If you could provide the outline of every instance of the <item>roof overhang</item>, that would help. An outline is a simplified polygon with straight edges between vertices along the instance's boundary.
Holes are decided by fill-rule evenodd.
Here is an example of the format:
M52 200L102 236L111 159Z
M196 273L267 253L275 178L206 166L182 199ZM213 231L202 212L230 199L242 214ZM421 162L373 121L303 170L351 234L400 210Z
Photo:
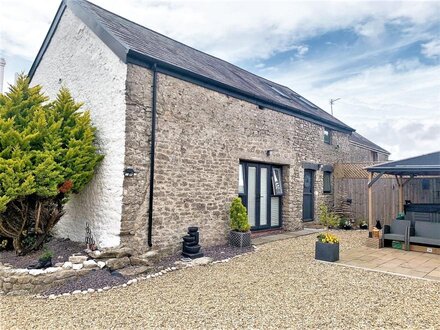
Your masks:
M409 176L413 177L418 176L440 176L440 152L435 152L429 154L413 157L401 160L388 162L372 166L365 168L368 172L374 173L378 173L401 176Z
M349 144L350 143L361 148L373 151L384 154L388 155L392 154L391 153L384 149L380 149L371 147L351 140L349 140Z

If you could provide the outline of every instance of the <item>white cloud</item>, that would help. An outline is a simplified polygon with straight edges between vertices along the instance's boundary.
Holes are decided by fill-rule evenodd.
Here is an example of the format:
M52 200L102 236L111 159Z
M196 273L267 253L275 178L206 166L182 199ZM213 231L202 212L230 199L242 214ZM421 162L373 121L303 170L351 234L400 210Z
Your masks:
M294 48L297 52L296 56L300 58L304 57L305 54L309 51L309 47L306 45L300 45L292 47L293 50Z
M359 33L365 36L373 37L379 33L384 22L402 18L414 24L425 25L438 19L440 4L433 2L410 3L390 2L327 2L269 1L156 1L126 0L122 2L117 0L94 0L93 2L141 24L220 57L234 62L252 59L264 59L302 43L305 38L342 28L350 28L356 26ZM9 56L21 56L32 60L39 48L59 4L59 0L29 1L2 0L2 9L0 13L0 22L2 22L2 41L0 49Z
M384 22L382 19L373 19L375 20L370 20L364 23L361 23L355 26L355 31L359 34L365 37L373 38L377 38L378 37L385 31Z
M440 38L436 39L434 39L429 42L422 45L422 54L428 58L434 58L432 59L439 58L440 58Z

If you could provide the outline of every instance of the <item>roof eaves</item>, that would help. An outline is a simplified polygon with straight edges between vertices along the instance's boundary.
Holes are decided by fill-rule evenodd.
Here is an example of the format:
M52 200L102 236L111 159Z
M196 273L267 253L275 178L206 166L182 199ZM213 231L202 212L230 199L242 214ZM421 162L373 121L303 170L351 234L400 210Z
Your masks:
M366 149L382 153L383 154L390 155L391 153L386 150L382 148L375 148L371 146L354 141L350 140L349 141L350 143L360 147Z

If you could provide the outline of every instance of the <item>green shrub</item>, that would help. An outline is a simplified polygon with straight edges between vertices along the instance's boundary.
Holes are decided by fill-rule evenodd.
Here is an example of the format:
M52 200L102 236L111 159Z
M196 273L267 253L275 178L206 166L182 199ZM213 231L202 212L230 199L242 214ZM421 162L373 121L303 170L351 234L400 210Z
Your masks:
M248 220L247 211L240 198L239 197L235 197L232 202L230 209L230 226L233 231L244 232L246 232L250 230L250 224L249 226Z
M53 256L53 252L50 250L46 248L45 248L43 253L38 260L43 262L51 260Z
M98 154L94 143L96 130L91 124L89 111L80 112L81 104L75 102L66 88L61 88L55 101L49 102L48 98L41 92L41 86L30 87L28 77L21 75L14 86L10 86L9 93L0 94L0 235L11 238L16 252L22 254L40 248L52 229L64 213L63 206L71 193L79 193L93 177L95 168L104 156Z
M330 211L327 205L323 204L322 203L319 207L319 220L320 224L326 227L337 227L340 223L340 217L333 212Z

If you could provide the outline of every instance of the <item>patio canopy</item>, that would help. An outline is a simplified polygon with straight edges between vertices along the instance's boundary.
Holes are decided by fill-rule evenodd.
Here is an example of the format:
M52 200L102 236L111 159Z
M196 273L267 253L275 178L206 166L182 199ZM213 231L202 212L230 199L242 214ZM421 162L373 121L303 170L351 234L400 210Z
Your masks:
M373 166L366 168L368 172L375 173L380 173L393 175L414 177L415 176L440 176L440 151L431 153L401 160L384 163Z
M369 173L368 191L369 213L369 230L371 231L374 225L372 195L372 185L376 182L385 174L390 175L395 175L399 189L399 212L404 212L404 195L403 188L409 181L418 176L440 176L440 151L431 153L396 161L393 161L376 165L365 168Z

